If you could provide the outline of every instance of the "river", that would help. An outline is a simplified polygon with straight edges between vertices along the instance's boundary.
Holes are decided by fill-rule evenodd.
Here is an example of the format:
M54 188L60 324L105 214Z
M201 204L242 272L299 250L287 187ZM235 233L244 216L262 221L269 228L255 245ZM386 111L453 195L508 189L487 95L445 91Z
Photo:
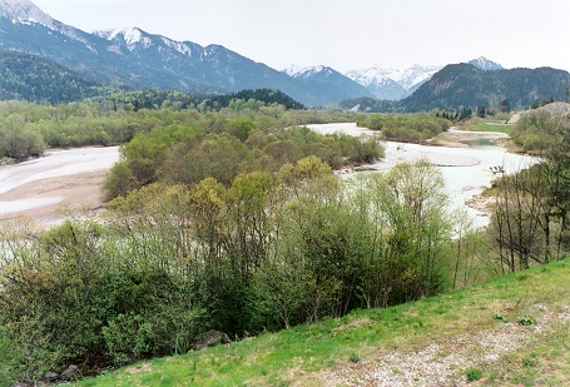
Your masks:
M431 146L393 142L383 142L387 154L383 161L367 166L380 172L386 172L402 162L415 162L421 160L427 160L439 169L445 182L445 190L449 198L451 211L465 209L472 220L474 227L479 228L489 225L489 217L487 213L468 206L468 202L481 194L486 188L491 186L495 177L489 168L499 166L504 168L506 173L512 173L529 167L538 161L528 156L509 153L505 148L495 145L475 145L459 148L436 146ZM357 127L356 123L342 123L338 124L310 125L310 129L321 134L343 133L353 136L375 136L379 132ZM471 140L473 136L479 134L481 139L488 140L505 138L509 136L502 133L479 133L451 130L450 133L458 137L464 136L467 140Z
M43 157L16 165L0 167L0 220L13 219L26 216L45 226L61 223L71 212L80 208L89 211L86 216L92 215L103 203L102 188L105 175L108 171L119 159L119 147L102 148L96 147L50 151ZM502 166L508 174L526 168L533 164L536 160L526 156L509 153L503 147L492 145L459 148L410 144L385 141L386 157L383 161L368 166L379 172L386 172L401 162L413 162L424 159L430 162L440 170L445 182L445 189L450 199L450 210L465 208L473 220L476 227L482 227L488 224L489 220L487 213L467 206L468 202L482 193L485 188L490 186L495 176L490 172L491 167ZM354 136L375 136L377 132L357 127L355 123L308 125L313 131L323 134L343 133ZM478 133L451 130L450 137L471 138ZM509 136L499 133L481 133L480 137L486 139L499 139ZM353 174L341 175L347 178Z

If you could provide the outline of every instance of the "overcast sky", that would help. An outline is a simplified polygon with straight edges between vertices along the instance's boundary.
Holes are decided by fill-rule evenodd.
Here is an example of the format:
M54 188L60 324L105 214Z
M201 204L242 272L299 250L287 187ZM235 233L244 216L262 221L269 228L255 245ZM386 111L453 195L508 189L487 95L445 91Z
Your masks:
M168 36L178 40L189 40L205 45L213 43L221 44L253 59L280 69L290 64L307 65L327 64L340 70L368 67L372 65L397 66L416 64L442 65L464 61L481 56L486 56L508 67L523 66L531 67L550 66L570 70L570 0L303 0L35 0L35 3L56 19L88 31L131 26L137 26L149 32Z

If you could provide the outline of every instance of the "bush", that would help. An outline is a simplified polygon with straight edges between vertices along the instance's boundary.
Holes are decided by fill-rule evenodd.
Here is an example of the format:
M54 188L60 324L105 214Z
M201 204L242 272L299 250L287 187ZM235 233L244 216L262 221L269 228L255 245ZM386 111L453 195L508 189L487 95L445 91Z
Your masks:
M187 351L195 337L205 325L202 311L193 307L189 290L181 277L168 271L158 263L136 261L125 255L116 254L117 245L112 244L109 251L105 247L112 236L102 231L99 226L67 224L48 233L32 248L28 247L15 257L7 270L11 273L9 282L3 276L0 303L3 313L0 317L0 325L5 326L8 337L24 352L23 365L29 375L36 378L48 371L62 372L70 364L82 365L86 371L106 365L110 361L121 364L147 357ZM123 241L118 244L128 252L128 244Z
M406 115L384 115L374 114L362 118L358 120L358 126L368 128L374 130L382 131L386 139L396 141L418 143L432 138L443 132L447 131L452 125L451 121L446 119L426 114Z
M256 172L238 175L228 187L209 177L191 188L185 185L151 184L112 202L107 222L104 226L85 223L68 223L45 234L39 239L22 240L0 277L0 325L5 327L8 338L23 354L20 366L35 379L48 371L60 372L71 364L81 365L86 373L112 365L122 365L150 357L186 352L203 333L213 329L236 338L297 325L329 317L340 317L358 308L384 307L435 294L446 289L446 264L450 256L451 225L445 216L445 199L441 177L434 168L425 163L396 167L393 172L356 182L347 189L333 174L331 167L313 156L282 167L278 173Z
M481 370L472 368L466 371L466 373L467 381L470 383L475 382L481 380L482 376L482 374Z

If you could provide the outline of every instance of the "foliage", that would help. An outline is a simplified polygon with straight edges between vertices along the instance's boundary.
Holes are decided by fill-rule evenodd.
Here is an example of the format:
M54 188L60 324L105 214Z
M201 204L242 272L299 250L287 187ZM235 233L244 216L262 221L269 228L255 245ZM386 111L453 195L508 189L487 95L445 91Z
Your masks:
M41 103L63 103L80 100L96 95L99 91L96 84L85 79L75 72L42 57L10 51L0 51L0 100L23 100Z
M234 110L242 109L253 102L250 101L256 101L264 105L279 105L291 110L304 110L305 106L281 91L272 89L259 89L255 90L243 90L233 94L200 98L199 106L218 110L222 108L230 107Z
M568 97L568 90L570 86L570 74L566 71L549 68L528 69L520 68L497 71L483 71L470 64L456 64L447 66L425 83L411 96L400 102L404 112L430 111L434 109L460 110L464 108L477 109L491 109L497 111L504 111L512 109L525 109L538 102L547 100L566 101Z
M370 97L362 97L360 98L350 99L340 102L340 107L347 110L357 110L358 112L369 113L380 113L399 112L403 110L398 101L392 101L380 100Z
M123 162L115 166L108 178L106 186L108 197L113 198L151 183L159 181L174 183L181 183L192 186L209 177L215 178L228 187L239 174L254 171L263 171L275 173L285 164L296 162L308 156L316 156L327 162L330 167L337 168L345 165L369 163L384 156L383 150L375 139L359 139L344 135L335 135L323 136L303 127L292 127L284 129L263 128L262 116L256 115L257 121L243 117L229 119L216 115L217 120L214 127L199 121L195 123L197 130L190 127L173 127L157 129L145 134L139 134L128 144L122 148Z
M528 268L532 265L546 263L563 258L570 249L570 234L568 217L570 212L570 137L568 117L553 115L544 109L526 114L515 130L515 139L525 141L525 146L537 145L537 142L528 143L529 138L534 135L543 139L537 149L545 156L533 168L500 178L495 187L496 204L490 232L497 249L502 270L515 271Z
M358 122L358 126L365 127L374 130L382 131L385 139L396 141L419 143L430 139L447 130L451 127L451 122L446 119L426 114L418 115L381 115L375 114L362 117Z
M70 364L81 365L85 372L110 365L120 365L155 356L187 352L202 333L214 328L236 338L334 317L340 318L355 309L390 306L439 293L450 286L451 224L444 211L446 200L440 174L428 164L402 165L387 175L356 182L348 189L333 175L330 166L313 156L282 166L277 173L258 171L240 174L226 186L210 176L194 185L152 184L112 202L106 226L83 223L69 223L45 233L39 240L23 237L10 243L10 257L0 275L0 306L4 312L0 319L10 338L25 355L22 366L31 380L50 370L60 371Z
M214 112L207 110L199 111L191 107L185 110L183 105L177 103L179 96L183 101L186 97L176 93L166 93L166 98L174 98L172 105L167 103L157 109L154 105L163 95L157 92L148 91L130 94L116 94L108 99L54 106L17 102L0 102L0 157L10 157L18 160L36 156L46 148L61 148L93 145L105 146L129 143L138 133L148 133L154 130L174 131L170 128L196 128L212 133L226 132L244 141L256 130L274 130L311 123L322 123L355 120L354 115L340 112L327 112L287 110L281 106L273 105L269 106L257 101L248 101L243 103L238 100L234 101L233 105L218 112Z
M183 384L190 380L195 384L204 386L258 384L271 385L298 384L314 384L324 380L318 377L330 374L331 368L342 367L356 354L362 359L374 359L380 354L396 350L405 356L408 350L412 353L432 342L449 342L451 335L460 339L486 337L503 328L504 322L495 320L494 315L499 311L506 314L509 320L514 321L519 313L527 313L528 309L536 310L536 305L540 305L550 311L565 310L570 292L570 262L562 261L526 272L527 281L519 281L517 275L509 275L480 286L386 309L358 310L340 319L332 319L276 333L269 333L225 347L213 348L202 352L164 359L157 359L81 382L79 386L92 387L148 385L162 381L171 385ZM537 337L533 344L513 351L495 362L478 366L483 375L497 375L495 382L501 385L520 384L524 381L557 385L568 385L570 331L565 324L556 330ZM537 352L539 363L535 369L521 367L523 359L533 353ZM458 378L466 377L466 370L459 370ZM521 379L530 373L531 378Z
M514 142L518 145L522 147L523 151L528 153L541 154L547 152L550 148L559 144L564 140L564 136L570 131L570 119L567 114L559 114L551 112L546 109L539 109L528 112L522 115L520 119L514 127L512 135Z

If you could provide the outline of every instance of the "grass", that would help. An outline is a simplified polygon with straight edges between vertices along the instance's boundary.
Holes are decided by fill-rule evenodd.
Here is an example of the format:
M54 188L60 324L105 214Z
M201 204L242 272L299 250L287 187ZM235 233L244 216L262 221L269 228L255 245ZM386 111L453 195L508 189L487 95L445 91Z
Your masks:
M494 121L477 119L473 119L464 124L464 130L472 131L485 132L494 132L505 133L511 136L512 132L512 125L505 124L504 121Z
M303 326L273 334L267 334L228 346L222 346L181 356L153 360L80 382L78 387L145 386L172 386L287 385L293 381L306 385L320 385L325 384L318 378L319 372L332 368L371 358L380 351L394 349L410 349L429 343L435 339L492 329L504 323L503 318L513 322L531 312L531 306L540 303L554 307L564 305L570 298L570 261L562 261L546 267L536 268L528 272L506 276L485 285L383 310L358 311L342 319L325 321L312 325ZM553 339L553 346L546 342L542 351L560 355L557 359L562 374L570 375L568 363L570 355L562 350L565 344ZM551 375L543 371L540 376L554 380L569 376ZM485 378L491 370L482 369L479 376ZM495 371L495 380L502 380L503 375ZM528 377L522 368L520 378Z

